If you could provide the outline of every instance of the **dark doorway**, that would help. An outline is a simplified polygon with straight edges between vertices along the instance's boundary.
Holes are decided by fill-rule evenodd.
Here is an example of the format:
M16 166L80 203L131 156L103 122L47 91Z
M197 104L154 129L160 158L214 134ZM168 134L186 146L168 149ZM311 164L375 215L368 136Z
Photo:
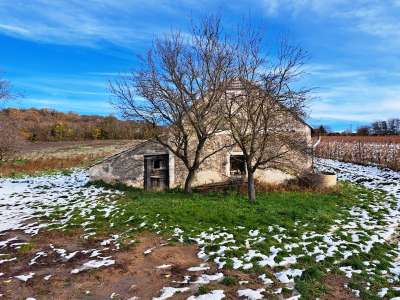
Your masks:
M149 155L144 157L144 186L145 190L152 191L160 191L168 189L169 185L169 163L168 155Z
M245 160L243 155L231 155L230 158L230 176L239 177L245 176L246 174L246 165Z

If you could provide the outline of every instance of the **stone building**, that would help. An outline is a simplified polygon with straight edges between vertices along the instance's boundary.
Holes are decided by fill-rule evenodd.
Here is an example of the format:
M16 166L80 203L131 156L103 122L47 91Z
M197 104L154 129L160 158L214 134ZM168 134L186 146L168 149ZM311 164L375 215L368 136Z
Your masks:
M89 170L90 181L94 181L101 180L108 183L122 183L134 187L143 188L147 190L163 190L168 188L183 187L187 172L185 167L181 160L174 155L166 148L155 141L151 140L147 140L108 158L92 166ZM203 163L196 174L193 182L193 186L198 186L211 183L223 182L239 176L246 176L246 171L245 164L242 153L236 145L222 150L209 158ZM287 172L277 169L268 168L255 171L255 178L260 181L272 184L279 184L294 177L294 172L287 171ZM293 169L297 173L309 170L312 165L312 160L310 155L299 153L291 153L293 164ZM311 147L311 127L302 121L293 117L292 123L296 131L297 137L304 139L304 143ZM214 137L211 145L219 145L229 139L229 135L224 131ZM204 151L212 151L213 147L211 146Z

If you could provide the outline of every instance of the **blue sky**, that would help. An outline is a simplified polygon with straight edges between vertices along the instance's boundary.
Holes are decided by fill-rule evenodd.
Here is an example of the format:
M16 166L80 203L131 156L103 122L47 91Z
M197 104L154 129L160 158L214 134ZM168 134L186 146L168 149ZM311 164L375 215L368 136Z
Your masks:
M197 1L192 0L170 1L149 0L145 1L127 0L0 0L0 69L4 77L11 81L16 90L25 96L8 104L17 107L46 107L64 111L105 115L117 113L109 103L107 81L135 67L137 63L136 55L143 53L150 45L153 38L174 29L187 30L191 17L196 18L211 13L221 14L225 27L232 28L241 18L250 16L254 25L261 29L269 43L274 44L280 34L287 33L293 42L298 43L309 52L311 58L306 66L308 75L303 79L302 85L316 87L310 107L308 122L313 125L324 123L337 131L382 119L400 117L400 0L294 0L224 1L213 0Z

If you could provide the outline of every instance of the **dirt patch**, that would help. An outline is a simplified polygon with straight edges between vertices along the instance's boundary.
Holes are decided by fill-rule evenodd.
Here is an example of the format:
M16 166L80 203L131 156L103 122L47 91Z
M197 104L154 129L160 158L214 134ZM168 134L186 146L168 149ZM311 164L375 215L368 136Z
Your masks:
M16 259L1 264L0 289L1 299L25 299L32 296L38 300L47 299L57 299L61 300L74 299L136 299L151 299L162 294L162 289L166 287L181 288L189 288L183 292L177 293L169 299L183 300L199 292L199 287L203 286L202 291L223 290L227 299L240 299L237 295L238 289L253 289L266 288L265 297L275 297L272 293L279 285L275 283L267 288L254 272L243 272L235 270L223 270L223 276L230 277L231 282L212 281L205 284L195 283L201 275L214 275L220 272L211 262L206 263L197 257L198 250L196 245L171 244L162 237L148 233L144 233L137 237L135 243L126 245L119 245L113 242L109 236L99 236L86 240L82 238L84 233L80 230L66 232L60 231L44 231L37 235L32 237L20 231L11 231L0 236L0 259ZM90 260L101 261L113 261L112 265L76 272ZM20 275L28 276L33 273L34 275L26 281L21 280ZM199 266L208 268L194 271L187 269ZM245 282L242 286L239 282Z
M348 289L344 287L349 281L344 275L334 274L330 274L323 279L323 283L328 289L327 293L321 297L321 299L326 300L352 300L359 299Z
M3 299L24 299L28 297L39 299L110 299L111 294L116 299L125 299L136 296L140 299L150 299L160 294L160 290L166 286L178 287L182 285L176 282L182 281L189 267L196 266L203 262L196 257L197 249L195 245L169 245L160 237L150 234L141 235L138 239L140 242L125 250L118 251L110 245L99 247L101 239L85 240L80 239L80 232L62 233L57 231L43 233L31 239L20 232L12 232L0 238L4 240L15 237L8 247L0 249L0 253L6 254L8 258L17 257L16 261L3 263L1 270L4 274L0 279L0 294L4 294ZM101 250L102 257L111 257L116 261L114 265L103 268L85 271L77 274L71 274L72 270L81 266L90 259L90 255L83 253L91 249ZM62 259L55 249L65 249L66 256L76 251L79 251L69 260ZM36 274L25 283L14 276L26 275L32 273ZM46 252L46 256L38 258L34 264L30 264L38 252ZM21 245L19 249L11 248L11 243ZM143 252L152 249L146 256ZM163 265L165 268L156 268ZM51 274L48 280L44 279ZM191 293L186 293L187 297Z

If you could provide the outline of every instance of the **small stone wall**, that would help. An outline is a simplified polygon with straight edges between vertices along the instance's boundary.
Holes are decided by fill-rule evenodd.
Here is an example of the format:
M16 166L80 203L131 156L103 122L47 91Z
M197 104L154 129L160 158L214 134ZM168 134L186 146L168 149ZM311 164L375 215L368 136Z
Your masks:
M168 152L164 147L157 143L152 141L147 141L111 157L91 167L88 172L91 181L95 181L100 180L111 184L122 183L128 186L143 188L144 186L144 155L164 154L168 154Z

